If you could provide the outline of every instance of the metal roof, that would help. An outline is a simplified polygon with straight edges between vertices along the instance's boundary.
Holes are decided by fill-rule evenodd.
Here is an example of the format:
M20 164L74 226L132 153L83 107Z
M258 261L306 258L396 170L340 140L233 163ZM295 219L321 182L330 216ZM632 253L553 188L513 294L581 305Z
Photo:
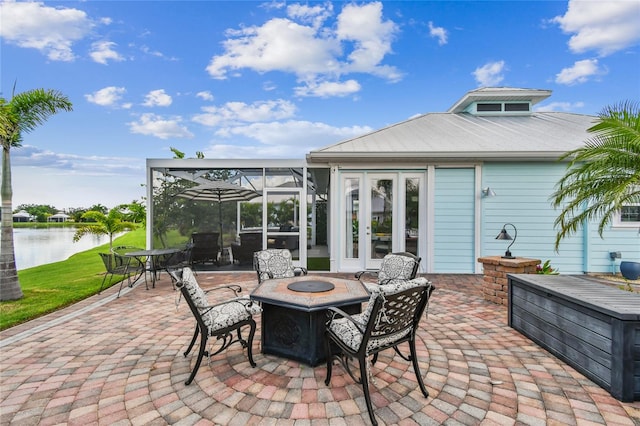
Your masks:
M307 162L367 161L392 162L423 162L436 161L441 162L518 160L531 161L548 161L556 159L568 151L581 147L589 137L587 130L595 124L596 117L560 112L507 112L480 114L466 112L471 105L478 102L528 102L533 105L551 96L551 90L530 89L503 87L487 87L469 91L446 112L425 114L397 124L311 152L307 156Z
M308 162L363 161L436 161L539 160L554 160L566 152L582 146L591 135L586 130L595 124L596 117L562 112L539 112L523 115L510 115L480 116L467 113L447 113L429 113L343 142L310 152L307 156Z

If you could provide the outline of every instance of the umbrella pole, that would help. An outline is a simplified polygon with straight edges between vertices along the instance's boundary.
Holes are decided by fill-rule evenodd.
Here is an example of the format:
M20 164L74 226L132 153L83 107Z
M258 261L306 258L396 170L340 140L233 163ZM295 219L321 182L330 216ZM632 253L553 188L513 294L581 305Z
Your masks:
M220 243L219 247L220 253L220 259L222 258L223 248L223 232L222 211L222 203L220 200L218 204L219 206L219 216L220 236Z

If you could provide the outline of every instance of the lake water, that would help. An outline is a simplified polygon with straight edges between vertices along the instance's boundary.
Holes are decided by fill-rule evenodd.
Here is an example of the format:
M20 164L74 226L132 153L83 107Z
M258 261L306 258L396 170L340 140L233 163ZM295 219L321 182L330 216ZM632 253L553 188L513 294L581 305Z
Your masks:
M43 229L19 228L13 228L14 238L14 245L16 260L16 266L18 270L26 269L35 266L61 261L76 253L84 251L104 244L108 244L109 238L105 235L86 235L77 242L73 242L73 236L75 232L75 228L52 228Z

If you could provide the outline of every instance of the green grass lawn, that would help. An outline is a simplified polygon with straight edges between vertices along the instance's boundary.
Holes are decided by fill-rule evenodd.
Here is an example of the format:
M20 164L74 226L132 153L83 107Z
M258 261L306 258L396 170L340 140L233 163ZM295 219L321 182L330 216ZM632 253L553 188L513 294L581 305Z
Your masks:
M67 260L21 270L18 275L24 296L21 300L0 302L0 331L57 310L86 298L98 292L105 272L105 268L98 253L108 251L110 247L106 244L71 256ZM145 247L145 228L140 228L122 235L114 240L114 246L123 245ZM115 282L119 277L114 277Z
M0 302L0 331L73 304L97 293L100 287L106 269L98 253L103 252L108 252L109 248L107 244L70 256L67 260L34 267L19 271L18 275L24 296L21 300ZM114 239L114 247L121 245L145 247L145 228L142 227ZM309 259L309 270L329 270L329 258ZM117 275L113 280L112 285L119 283Z

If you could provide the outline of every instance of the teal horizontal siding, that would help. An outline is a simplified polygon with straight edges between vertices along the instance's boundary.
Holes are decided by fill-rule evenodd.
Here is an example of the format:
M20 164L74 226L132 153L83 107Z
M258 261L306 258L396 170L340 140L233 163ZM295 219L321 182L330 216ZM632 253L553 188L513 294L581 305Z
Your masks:
M475 266L474 240L475 228L474 218L475 198L475 170L471 168L454 169L444 168L435 170L434 221L434 273L473 273Z
M619 272L619 259L613 263L608 255L610 251L622 251L622 260L640 260L640 237L636 228L626 229L607 227L602 238L597 233L597 222L588 223L587 229L580 229L573 235L561 241L558 253L554 248L557 230L553 225L561 210L552 208L550 198L554 191L556 184L566 172L566 165L562 163L519 163L515 164L485 163L482 170L482 187L490 187L497 193L496 197L482 198L481 237L481 256L502 255L509 243L494 239L505 222L513 223L518 228L518 237L511 249L512 253L517 256L547 260L562 273L569 274ZM508 232L512 234L512 228L508 227Z
M550 260L553 267L559 268L562 273L583 273L583 236L582 232L562 241L559 252L555 252L554 245L557 231L553 226L559 212L552 207L550 199L556 184L566 171L566 164L559 163L485 163L482 170L482 187L490 187L497 193L496 197L482 198L482 213L481 250L482 256L503 255L510 242L495 239L505 223L511 223L516 226L518 233L516 241L511 248L512 254L519 257L536 258L542 261ZM513 237L513 229L507 226L507 230Z

